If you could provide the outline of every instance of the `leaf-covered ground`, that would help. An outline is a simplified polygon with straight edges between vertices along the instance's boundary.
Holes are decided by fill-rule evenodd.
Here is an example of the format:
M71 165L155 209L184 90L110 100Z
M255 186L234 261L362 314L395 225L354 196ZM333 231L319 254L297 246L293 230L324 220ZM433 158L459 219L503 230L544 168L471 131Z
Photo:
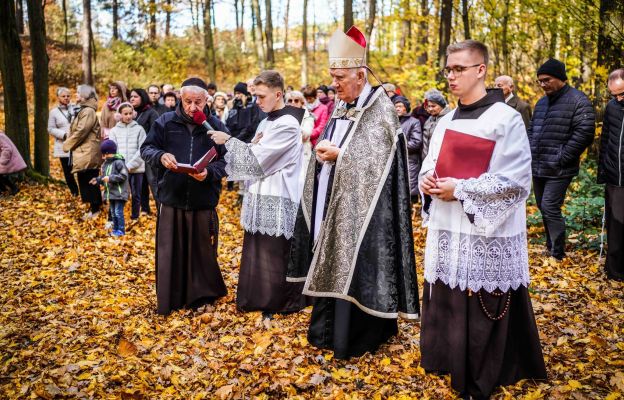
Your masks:
M375 354L344 362L332 359L331 353L314 349L305 341L310 309L264 323L258 313L240 313L235 308L235 295L242 240L234 192L225 192L218 210L221 221L219 260L230 294L202 312L180 311L166 317L155 315L154 242L155 219L144 217L138 224L129 226L127 236L120 240L109 238L103 229L104 217L84 223L80 218L85 209L60 186L26 185L16 198L0 198L0 398L219 398L259 398L396 399L419 398L440 399L455 398L448 378L428 375L419 367L419 323L401 321L399 334ZM550 381L541 383L525 381L496 391L495 399L619 399L624 391L624 284L605 281L595 253L577 251L561 264L543 256L543 246L530 246L533 300ZM415 228L417 263L422 266L424 230Z

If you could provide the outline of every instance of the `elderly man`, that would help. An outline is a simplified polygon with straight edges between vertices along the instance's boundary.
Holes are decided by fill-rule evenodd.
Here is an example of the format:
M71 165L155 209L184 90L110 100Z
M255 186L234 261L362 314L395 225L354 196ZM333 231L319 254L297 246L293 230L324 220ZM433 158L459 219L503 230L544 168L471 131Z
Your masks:
M156 285L158 314L165 315L174 310L187 307L197 308L227 294L226 288L217 262L218 218L215 208L218 203L221 190L221 180L225 175L225 146L217 145L207 133L206 127L198 125L194 116L204 110L207 97L206 85L201 79L191 78L184 82L181 89L181 101L174 112L164 114L155 121L141 148L141 156L156 172L159 185L159 200L161 205L158 214L156 241ZM217 157L202 171L195 173L185 173L178 170L178 163L194 164L215 146ZM222 131L228 131L215 116L208 116L208 123L213 127Z
M605 184L605 204L606 210L608 247L605 268L606 274L609 279L624 281L624 165L621 161L624 157L623 137L624 127L624 68L613 70L608 79L608 88L612 98L606 106L600 144L600 154L598 168L598 183Z
M310 162L296 224L289 267L289 280L305 282L303 294L315 297L307 340L316 347L333 350L335 358L346 359L374 351L398 331L397 319L399 315L412 319L417 318L419 312L406 151L406 140L393 105L382 87L373 88L367 81L365 66L366 38L357 28L353 27L346 34L339 30L334 33L329 42L330 73L340 101L315 150L315 157Z
M59 87L56 92L58 102L57 106L50 110L48 122L48 132L55 140L53 156L58 158L61 164L65 179L70 192L74 196L78 196L79 192L77 183L71 170L70 160L68 152L63 151L63 142L67 139L73 117L73 107L70 103L71 93L69 89L64 87Z
M546 236L547 251L555 258L560 260L565 257L565 237L566 225L561 210L568 188L573 178L578 175L581 155L593 141L595 130L595 112L589 99L584 93L568 85L565 65L560 61L550 58L537 71L538 82L546 94L536 104L532 121L528 129L532 158L533 188L537 204L542 214Z
M427 372L450 373L452 387L465 399L488 399L497 386L512 384L522 379L546 379L546 373L536 324L528 291L529 277L525 203L531 188L531 160L528 141L520 114L503 103L502 93L498 90L486 91L485 80L488 62L488 49L483 43L471 40L447 46L447 66L443 69L451 91L458 99L458 107L442 118L436 126L419 178L420 188L424 195L432 197L431 205L423 207L423 222L428 227L425 254L425 279L420 336L421 365Z
M526 127L528 128L532 115L532 111L530 105L518 97L514 92L515 88L513 80L510 76L504 75L495 78L495 87L502 89L506 104L517 110L521 115Z
M301 283L290 283L285 280L289 257L290 245L300 198L299 181L303 149L300 124L305 113L304 109L286 106L284 100L284 80L278 72L269 70L261 73L254 81L258 106L269 115L259 125L251 143L246 143L223 132L210 132L216 143L225 144L228 151L226 156L228 180L244 181L246 187L241 215L241 223L245 231L236 302L238 308L245 311L262 311L265 317L269 317L274 313L287 313L299 311L306 306Z

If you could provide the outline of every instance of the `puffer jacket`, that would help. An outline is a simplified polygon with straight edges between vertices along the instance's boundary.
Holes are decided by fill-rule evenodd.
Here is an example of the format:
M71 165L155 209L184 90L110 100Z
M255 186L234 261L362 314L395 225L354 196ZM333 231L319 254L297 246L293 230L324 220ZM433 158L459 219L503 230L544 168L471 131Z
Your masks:
M79 104L81 108L71 124L69 134L63 145L63 151L67 152L71 152L72 170L74 173L90 169L97 169L101 166L100 138L100 125L96 113L97 103L96 99L92 98Z
M97 178L97 183L104 186L104 198L107 200L120 200L127 201L129 197L129 188L128 171L124 161L124 157L120 154L116 154L112 157L106 158L102 166L102 175ZM104 182L103 179L107 175L109 179L108 182Z
M419 120L409 115L399 117L402 129L406 139L407 145L409 182L410 186L410 195L415 196L419 195L418 182L418 175L420 170L421 164L422 136L422 130Z
M614 99L607 104L605 112L601 136L600 151L598 169L598 183L604 183L619 186L624 186L624 102L618 102Z
M425 122L423 127L422 144L421 158L423 161L428 153L429 144L433 133L440 119L449 112L452 110L447 106L436 116L429 116Z
M581 155L592 142L595 134L595 113L590 101L585 94L566 84L561 90L549 96L542 97L536 104L533 117L528 132L532 156L532 168L533 176L554 178L561 177L572 177L578 175Z
M5 133L0 131L0 175L10 174L19 172L25 170L27 166L15 145L13 143Z
M127 159L126 166L129 173L141 173L145 172L145 164L140 154L140 148L146 137L146 133L142 126L133 120L128 125L120 121L116 125L109 133L109 139L113 141L117 144L117 152L122 155L126 161Z

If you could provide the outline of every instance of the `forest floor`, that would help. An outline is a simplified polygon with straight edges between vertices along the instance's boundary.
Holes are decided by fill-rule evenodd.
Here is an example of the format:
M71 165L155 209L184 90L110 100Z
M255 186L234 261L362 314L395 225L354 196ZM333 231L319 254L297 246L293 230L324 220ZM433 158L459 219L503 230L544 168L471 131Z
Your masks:
M333 360L331 352L316 350L305 339L311 309L265 322L259 313L240 313L234 306L242 239L235 193L224 192L218 211L221 219L219 261L230 294L202 312L183 310L166 317L155 315L154 241L155 219L147 216L128 228L128 234L120 240L106 236L103 214L96 220L84 222L80 217L85 209L62 185L23 185L17 197L0 199L0 398L108 398L263 399L288 398L359 399L455 398L448 377L429 375L419 366L419 322L400 321L400 332L377 352L347 361ZM544 256L541 245L530 245L532 284L531 293L549 377L547 382L524 381L498 390L493 399L621 399L624 392L624 284L606 281L596 253L572 249L563 263ZM425 231L414 217L414 235L420 286L422 290L422 271ZM59 177L58 162L53 161L53 174ZM528 232L534 239L539 231Z

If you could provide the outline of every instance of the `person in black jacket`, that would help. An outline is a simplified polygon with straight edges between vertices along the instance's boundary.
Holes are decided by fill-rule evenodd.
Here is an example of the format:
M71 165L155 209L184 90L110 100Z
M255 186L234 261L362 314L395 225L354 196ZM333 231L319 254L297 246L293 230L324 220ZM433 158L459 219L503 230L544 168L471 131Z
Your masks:
M129 101L133 106L137 114L135 118L138 124L142 126L145 132L149 132L152 125L159 116L158 112L152 107L148 93L143 88L136 88L131 91ZM144 178L142 182L141 199L141 211L149 215L151 212L149 201L150 195L150 188L158 209L157 190L155 182L154 174L150 166L146 165Z
M608 87L613 98L606 106L601 136L600 151L598 170L598 183L605 184L605 211L607 235L607 254L605 268L607 278L624 281L624 145L624 68L613 71L609 76Z
M225 175L225 146L215 144L204 126L195 124L193 117L195 113L204 109L207 97L206 85L200 78L190 78L182 84L181 101L174 112L166 113L157 119L141 148L141 156L157 173L157 181L160 205L158 216L156 240L156 285L158 314L165 315L174 310L187 307L196 308L226 295L227 291L217 261L218 229L218 217L215 209L219 201L221 189L221 180ZM178 163L194 164L213 147L217 150L217 157L204 169L195 175L176 171ZM215 129L227 132L227 128L215 116L207 115L207 122Z
M595 114L590 101L585 94L567 84L565 65L556 59L549 59L537 71L538 82L546 94L537 102L532 120L528 130L532 156L533 186L538 207L542 214L546 235L547 248L553 257L562 260L565 256L565 221L561 212L567 189L573 179L579 172L580 156L591 143L595 132Z
M157 112L159 116L169 111L165 105L159 102L161 95L160 87L157 85L150 85L147 90L148 95L150 102L151 107Z

